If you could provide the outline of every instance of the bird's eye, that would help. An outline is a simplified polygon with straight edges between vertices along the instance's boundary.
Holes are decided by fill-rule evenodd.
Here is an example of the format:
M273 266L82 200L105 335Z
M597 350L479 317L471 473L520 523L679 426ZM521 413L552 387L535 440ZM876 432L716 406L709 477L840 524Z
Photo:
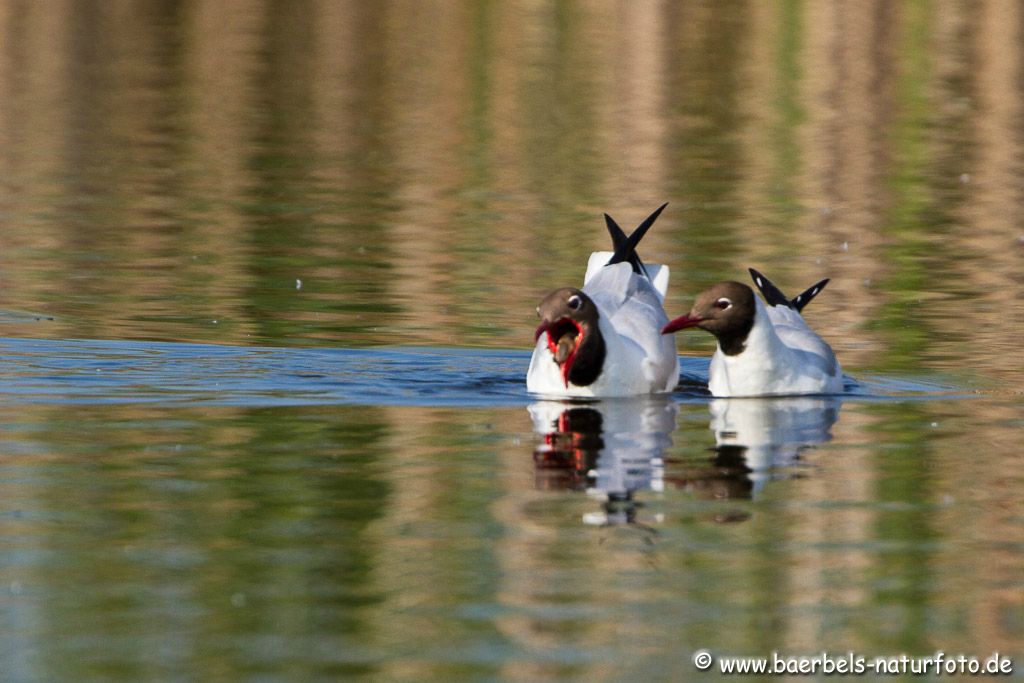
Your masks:
M581 298L577 295L572 295L567 302L568 307L573 310L577 310L581 307L582 303Z
M731 307L732 303L730 299L723 297L716 301L715 306L721 310L725 310Z

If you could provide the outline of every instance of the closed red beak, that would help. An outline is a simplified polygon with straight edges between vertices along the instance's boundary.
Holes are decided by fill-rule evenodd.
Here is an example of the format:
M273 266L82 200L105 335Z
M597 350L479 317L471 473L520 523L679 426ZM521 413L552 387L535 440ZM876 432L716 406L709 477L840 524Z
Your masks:
M705 319L698 317L689 315L685 315L672 320L662 328L661 334L669 334L678 330L697 326Z

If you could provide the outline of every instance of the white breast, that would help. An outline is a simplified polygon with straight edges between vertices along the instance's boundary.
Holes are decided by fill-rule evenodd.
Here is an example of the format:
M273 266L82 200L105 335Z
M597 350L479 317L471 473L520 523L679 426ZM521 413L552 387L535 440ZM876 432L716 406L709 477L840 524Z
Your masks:
M715 397L818 394L840 394L843 388L841 368L829 345L810 329L797 311L779 306L768 308L755 296L756 309L754 323L742 352L733 356L724 355L719 347L712 358L709 374L709 389Z

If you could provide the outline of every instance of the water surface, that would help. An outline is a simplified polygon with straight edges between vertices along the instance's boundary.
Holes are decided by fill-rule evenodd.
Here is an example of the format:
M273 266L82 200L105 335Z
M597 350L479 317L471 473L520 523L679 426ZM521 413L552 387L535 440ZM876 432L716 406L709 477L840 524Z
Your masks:
M671 396L578 403L538 400L524 392L527 352L403 347L359 350L213 346L200 344L5 339L0 343L3 531L6 648L20 678L74 678L80 675L166 678L226 668L240 675L304 678L354 673L492 677L510 668L550 676L598 671L614 677L692 674L688 651L713 644L722 652L755 653L766 647L924 650L950 638L980 652L992 635L1014 641L1022 537L1004 534L1015 526L1017 472L997 444L1014 441L1021 425L1002 398L970 397L940 384L900 380L851 382L848 395L830 398L712 400L703 394L707 360L683 358L684 387ZM987 434L995 446L963 460L978 434ZM878 611L886 613L888 635L877 626Z
M857 651L865 655L1011 652L1024 667L1024 491L1021 275L1024 270L1024 61L1021 7L993 2L816 3L136 2L8 3L0 7L0 607L2 678L14 680L411 680L691 680L695 649L739 655ZM702 386L712 345L706 335L678 335L685 382L672 397L576 404L544 402L524 392L537 301L552 287L579 284L589 252L608 247L602 212L631 227L666 200L670 204L641 246L645 261L670 266L669 313L686 312L696 291L755 267L793 293L826 276L831 284L805 311L852 378L841 398L711 402Z

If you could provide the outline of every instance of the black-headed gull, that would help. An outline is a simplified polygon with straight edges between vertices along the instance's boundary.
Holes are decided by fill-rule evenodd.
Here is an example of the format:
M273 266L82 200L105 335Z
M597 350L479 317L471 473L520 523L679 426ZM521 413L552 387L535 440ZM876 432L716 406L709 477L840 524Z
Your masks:
M690 313L673 320L662 329L665 335L684 328L697 327L714 334L718 341L718 347L712 358L709 373L709 391L717 397L824 394L840 394L843 389L842 369L830 346L808 326L799 311L827 285L827 279L817 283L793 299L789 299L760 272L750 269L752 277L765 298L767 305L760 300L749 286L735 281L719 282L698 296Z
M542 321L536 332L536 343L527 376L527 390L543 395L563 397L607 397L628 396L671 391L678 383L679 369L674 339L659 333L668 320L663 304L669 278L667 266L642 263L636 253L636 246L666 205L661 205L628 238L611 217L605 214L606 223L615 247L615 252L593 252L590 257L582 288L562 288L548 294L536 309Z

